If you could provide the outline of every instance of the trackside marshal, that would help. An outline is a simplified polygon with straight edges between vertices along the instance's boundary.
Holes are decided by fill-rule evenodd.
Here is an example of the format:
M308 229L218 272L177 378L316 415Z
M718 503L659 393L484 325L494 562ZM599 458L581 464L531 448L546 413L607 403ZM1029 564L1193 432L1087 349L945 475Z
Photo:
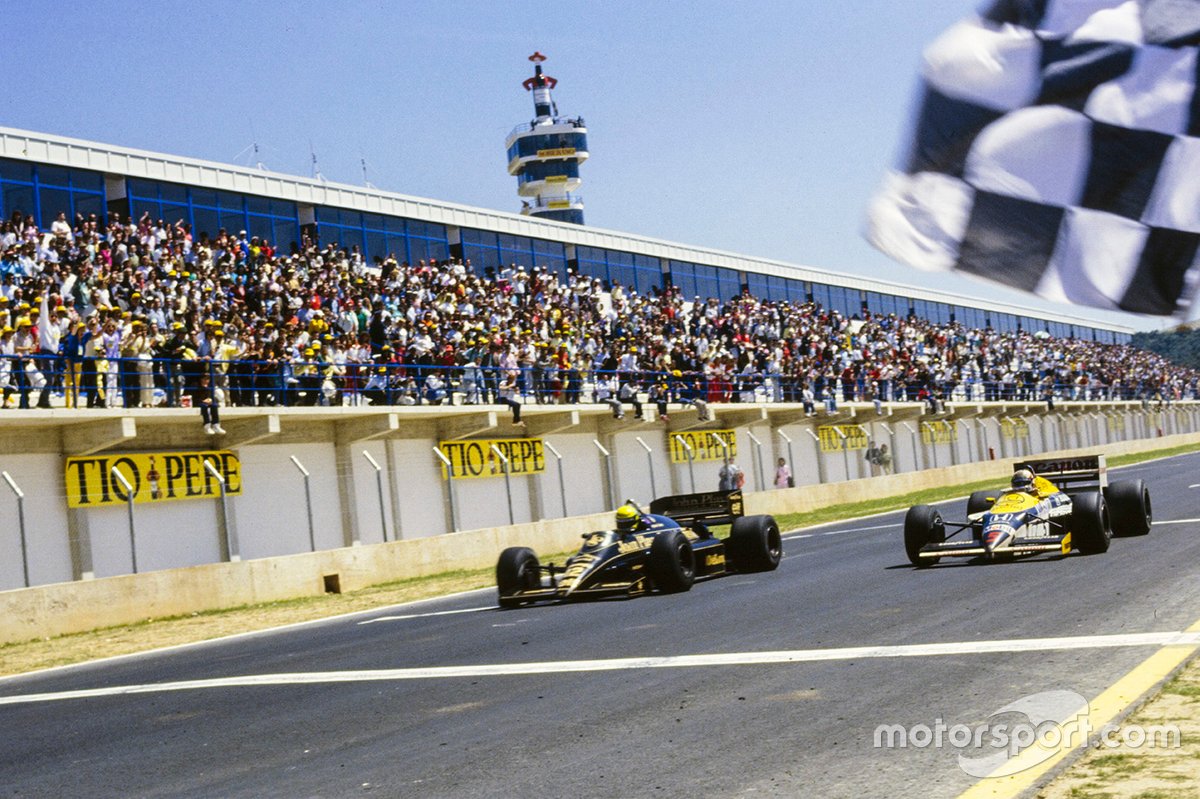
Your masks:
M68 508L88 508L122 504L129 501L129 495L121 482L112 475L115 468L132 488L134 503L151 503L177 500L217 498L221 495L220 483L204 466L208 461L225 481L227 495L241 494L242 476L240 461L236 453L229 451L191 451L118 454L84 457L67 457L65 469L65 482Z

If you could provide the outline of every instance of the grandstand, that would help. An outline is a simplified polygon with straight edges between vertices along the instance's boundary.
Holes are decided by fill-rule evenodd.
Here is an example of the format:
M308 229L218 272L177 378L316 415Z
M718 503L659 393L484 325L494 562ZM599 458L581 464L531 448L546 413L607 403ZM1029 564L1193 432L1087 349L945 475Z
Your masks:
M606 402L619 416L628 402L640 417L642 399L656 401L664 418L667 403L755 402L922 401L937 409L943 401L1194 398L1197 374L1127 345L1131 329L1064 316L1031 315L1024 309L557 221L443 203L373 190L0 128L0 381L5 404L95 406L423 404L508 402L518 421L520 403ZM204 421L211 433L221 429L215 414Z
M771 301L813 302L847 316L894 314L1005 332L1026 331L1112 343L1127 343L1134 330L1124 326L1054 314L913 287L858 278L820 269L650 238L337 183L0 127L0 212L9 217L16 209L31 214L39 229L47 231L57 215L118 213L123 217L183 220L196 235L241 231L271 241L280 252L288 252L305 231L316 241L381 258L389 253L414 265L420 260L468 259L479 275L511 263L542 266L564 279L568 269L643 294L672 285L685 297L732 299L746 287L752 295Z

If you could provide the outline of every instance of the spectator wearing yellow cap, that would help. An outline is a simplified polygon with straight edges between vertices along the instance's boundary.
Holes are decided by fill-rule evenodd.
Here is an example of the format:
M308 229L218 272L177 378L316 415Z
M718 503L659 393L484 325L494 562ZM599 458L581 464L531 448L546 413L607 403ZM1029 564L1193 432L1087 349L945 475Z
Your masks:
M148 351L146 340L144 323L140 320L130 320L127 334L122 338L120 348L121 357L119 371L121 378L121 391L124 408L142 407L141 396L141 359Z
M31 319L27 316L22 316L17 321L13 344L14 353L13 372L17 390L19 394L19 408L26 409L30 408L29 395L31 387L31 377L39 374L31 359L35 353L37 346Z
M3 393L0 397L0 408L7 408L12 394L16 389L16 383L13 375L15 359L14 328L6 324L0 327L0 389Z

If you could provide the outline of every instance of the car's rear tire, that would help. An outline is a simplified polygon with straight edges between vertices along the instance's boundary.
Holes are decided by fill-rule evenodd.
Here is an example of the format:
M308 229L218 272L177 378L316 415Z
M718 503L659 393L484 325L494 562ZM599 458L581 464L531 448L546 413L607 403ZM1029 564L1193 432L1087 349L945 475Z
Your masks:
M1140 536L1149 533L1152 522L1152 510L1149 492L1142 479L1113 482L1104 491L1109 507L1112 520L1113 534L1117 536Z
M1104 553L1109 549L1112 535L1112 527L1109 512L1108 504L1100 490L1074 495L1071 519L1074 546L1083 554L1088 555Z
M934 557L921 558L919 552L926 544L945 542L945 525L940 513L930 505L918 505L910 508L906 515L904 525L904 533L906 553L911 563L919 568L923 568L934 565L940 558Z
M769 515L756 515L736 518L733 522L729 537L725 540L726 551L736 569L745 572L771 571L777 569L782 556L782 542L780 530L774 518Z
M649 563L649 570L655 586L662 592L671 593L688 591L695 580L695 558L692 546L682 531L676 529L662 532L653 541L650 548Z
M998 492L994 490L980 490L972 493L968 499L967 512L968 517L990 509ZM982 540L982 522L971 522L972 537L977 541Z
M533 550L526 547L509 547L502 551L497 563L496 572L499 605L504 608L518 607L524 600L512 594L541 588L541 577L538 560Z

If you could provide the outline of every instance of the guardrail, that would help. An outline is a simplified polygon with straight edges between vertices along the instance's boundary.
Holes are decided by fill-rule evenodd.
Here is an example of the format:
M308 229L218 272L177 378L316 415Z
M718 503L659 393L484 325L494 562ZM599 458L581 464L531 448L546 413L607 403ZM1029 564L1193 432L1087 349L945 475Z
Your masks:
M293 359L245 359L87 358L71 361L59 355L0 356L0 406L133 407L188 407L207 396L223 406L243 407L357 405L491 404L498 402L500 382L506 374L516 377L517 399L523 403L554 404L599 403L619 398L620 386L628 382L640 401L656 385L667 387L657 397L664 402L742 403L803 402L808 381L802 377L770 372L711 375L697 372L615 371L531 365L516 368L438 363L360 362ZM944 409L945 402L997 402L1114 401L1166 402L1197 399L1195 388L1174 394L1149 381L1103 387L1062 382L1052 385L969 379L963 381L916 383L882 381L874 397L883 402L925 402L933 413ZM837 402L861 402L868 394L865 378L848 381L836 379L812 387L816 400L835 410Z

